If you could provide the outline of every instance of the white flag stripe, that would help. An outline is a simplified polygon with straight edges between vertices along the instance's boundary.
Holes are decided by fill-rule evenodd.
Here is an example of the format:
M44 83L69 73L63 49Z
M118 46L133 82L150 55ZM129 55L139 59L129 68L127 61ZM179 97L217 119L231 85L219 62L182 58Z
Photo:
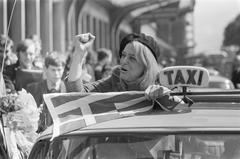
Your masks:
M87 104L91 103L101 100L105 99L110 98L109 96L99 95L101 94L97 95L93 95L95 94L91 95L81 98L77 100L71 101L61 105L55 108L56 113L58 114L62 114L83 106L84 105L89 105Z
M88 116L84 116L84 119L87 126L92 124L96 124L96 120L94 116L92 116L86 115Z
M53 120L57 120L58 119L58 115L56 111L55 113L55 109L53 104L51 100L52 96L53 97L55 96L51 94L44 94L43 97L45 102L47 106L49 111L51 114Z
M77 116L77 117L78 118L74 117L75 115L70 117L66 117L66 121L65 122L61 122L59 125L61 126L66 124L69 123L82 120L86 118L84 117L91 116L95 116L93 117L99 116L103 116L112 114L116 114L120 113L116 110L112 111L111 111L104 113L98 114L86 115L82 117Z
M146 106L142 108L134 110L136 114L137 113L144 112L151 110L153 107L153 105L149 105L151 106Z
M111 110L113 111L109 111L105 113L95 114L92 115L97 116L102 115L100 116L111 114L113 114L120 113L116 110Z
M61 122L59 125L61 126L66 124L69 123L77 121L83 120L83 117L77 117L79 118L71 119L70 119L64 122Z
M143 96L143 97L138 98L126 101L127 102L115 103L114 103L116 108L119 109L121 109L129 107L130 105L134 105L143 101L147 99Z
M60 124L59 126L60 122L60 119L59 121L58 115L55 111L54 106L51 100L52 97L54 97L54 95L48 94L44 94L43 97L46 104L53 120L53 134L51 140L53 140L55 136L59 136L60 134L60 128L59 130Z
M151 110L153 107L153 105L149 106L146 106L142 108L133 110L125 111L119 113L124 116L127 115L132 114L133 115L137 113L145 112Z
M58 114L62 114L78 108L81 109L82 114L92 114L92 112L88 104L90 99L88 99L89 96L82 98L74 101L68 102L62 105L55 108L55 112ZM86 124L86 125L95 124L96 122L96 121L93 115L84 117Z

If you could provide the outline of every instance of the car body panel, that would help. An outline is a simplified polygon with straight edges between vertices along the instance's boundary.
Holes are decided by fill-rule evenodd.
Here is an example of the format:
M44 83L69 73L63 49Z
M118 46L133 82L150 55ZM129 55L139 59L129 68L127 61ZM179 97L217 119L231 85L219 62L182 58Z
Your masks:
M78 130L76 130L76 133L85 132L90 133L92 130L94 133L99 132L105 132L134 131L164 131L162 130L169 131L198 131L207 130L212 131L216 130L233 131L240 131L240 104L236 104L232 107L227 110L223 107L216 109L216 104L212 106L212 109L202 107L207 104L199 104L195 106L199 108L191 109L185 108L185 110L179 109L172 112L153 112L150 114L142 115L138 115L131 117L127 117L104 122L88 126L88 127ZM51 127L42 135L51 134Z

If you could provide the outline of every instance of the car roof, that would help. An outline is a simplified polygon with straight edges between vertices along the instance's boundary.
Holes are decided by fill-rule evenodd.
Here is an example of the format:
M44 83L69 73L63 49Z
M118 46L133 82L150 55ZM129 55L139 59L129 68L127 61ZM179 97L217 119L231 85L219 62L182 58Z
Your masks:
M204 109L198 110L194 109L189 111L167 113L144 115L127 118L124 118L107 122L105 122L87 127L86 130L95 129L120 129L145 128L143 129L150 128L214 128L218 128L216 127L223 128L240 128L240 110L236 111L237 110L221 110L223 109L216 110L214 109L210 110Z
M191 106L191 108L187 108L186 104L179 106L185 108L178 108L171 112L156 111L146 114L139 115L112 120L96 124L80 129L74 131L67 134L78 134L102 133L125 132L145 132L149 131L154 132L173 132L208 131L240 131L240 105L236 103L230 105L225 103L225 104L208 103L208 105L205 103L198 103ZM52 131L52 127L49 127L41 136L51 135ZM230 108L225 109L227 105Z

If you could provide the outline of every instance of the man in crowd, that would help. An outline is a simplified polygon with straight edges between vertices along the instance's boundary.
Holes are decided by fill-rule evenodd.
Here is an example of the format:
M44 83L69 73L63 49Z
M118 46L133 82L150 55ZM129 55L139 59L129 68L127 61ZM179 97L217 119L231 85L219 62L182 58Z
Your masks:
M25 39L18 44L16 49L18 60L15 64L7 65L3 72L4 78L6 84L6 88L8 92L13 92L21 90L22 88L26 88L27 84L38 80L42 78L42 71L37 67L33 64L36 55L34 42L30 39Z

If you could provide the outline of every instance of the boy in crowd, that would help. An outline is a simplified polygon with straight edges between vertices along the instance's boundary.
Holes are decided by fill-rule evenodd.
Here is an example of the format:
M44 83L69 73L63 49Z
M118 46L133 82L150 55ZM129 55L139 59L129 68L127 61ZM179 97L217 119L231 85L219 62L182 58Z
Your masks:
M40 107L43 103L43 94L50 93L55 93L59 92L64 93L66 92L66 88L64 82L61 80L63 73L65 65L65 58L58 53L56 52L51 52L50 54L49 52L45 58L43 72L44 70L44 78L42 81L33 83L27 85L27 91L31 93L33 96L36 102L38 107ZM42 112L40 116L40 124L39 131L40 131L47 125L52 122L49 115L48 111L45 105L43 105L42 110Z

